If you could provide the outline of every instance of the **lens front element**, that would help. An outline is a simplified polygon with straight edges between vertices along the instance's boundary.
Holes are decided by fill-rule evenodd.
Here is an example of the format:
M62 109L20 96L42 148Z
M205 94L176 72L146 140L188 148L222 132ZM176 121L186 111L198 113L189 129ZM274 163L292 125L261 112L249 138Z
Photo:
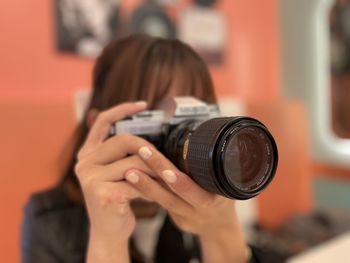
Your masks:
M267 137L265 131L259 127L253 126L235 128L230 131L221 149L222 157L222 164L225 176L229 184L238 189L247 192L256 190L262 182L264 182L267 176L271 171L271 164L273 160L272 153L273 149L269 139Z

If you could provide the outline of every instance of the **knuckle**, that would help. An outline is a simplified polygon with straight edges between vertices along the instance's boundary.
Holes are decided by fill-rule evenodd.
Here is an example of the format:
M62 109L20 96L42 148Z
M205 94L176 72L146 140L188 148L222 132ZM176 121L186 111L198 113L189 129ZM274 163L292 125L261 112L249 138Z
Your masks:
M82 149L78 151L77 155L77 159L78 161L82 159L83 154L83 150Z
M99 197L102 206L106 206L112 203L116 204L120 206L126 205L129 203L128 198L129 194L127 190L121 187L116 187L118 188L108 189L104 188L100 190L98 194L98 199Z
M207 208L211 207L211 202L213 201L209 200L202 200L199 205L200 208L203 209L209 209Z
M166 207L176 209L178 207L177 204L177 203L174 198L168 198L164 200L164 202L166 206Z
M116 138L115 140L125 143L129 143L132 139L133 141L134 136L133 136L129 134L122 134L118 135L114 138Z
M178 226L183 230L184 230L183 227L185 224L183 217L177 214L171 213L171 216L174 221L174 223Z
M103 123L108 123L109 117L108 111L104 111L100 113L99 113L97 117L96 122Z
M134 103L130 102L125 102L121 104L120 103L118 107L123 111L127 111L133 108L134 107Z
M127 204L128 202L128 195L127 191L119 189L119 190L116 191L115 196L115 201L116 201L120 204Z
M188 183L184 183L181 188L184 193L187 193L192 192L193 188L192 184Z
M121 203L123 204L119 204L118 207L118 213L121 215L126 215L130 210L129 205L126 203Z
M189 225L187 221L183 221L182 223L182 227L180 227L184 230L182 231L188 232L192 232L192 227L191 229L190 223Z
M131 140L135 142L137 146L138 145L142 145L150 147L153 145L150 142L143 138L138 136L129 134L128 140L129 138L130 142Z
M109 204L111 200L111 194L106 188L102 187L99 187L95 189L95 195L97 199L100 203L101 206L103 207Z
M199 205L200 208L203 209L209 209L207 208L211 207L210 202L206 200L204 201L202 201Z
M172 214L172 217L177 226L182 230L189 233L195 233L193 225L191 224L187 217L184 216L179 214Z
M189 193L193 191L193 184L187 180L179 180L178 185L178 189L183 193ZM188 175L183 175L186 176Z
M154 153L154 149L155 149L153 145L148 141L144 138L137 136L133 136L135 137L135 141L136 140L140 143L138 144L142 144L151 148L151 149Z
M79 181L82 188L91 191L99 180L97 179L99 178L98 174L100 173L99 169L96 168L98 167L89 166L83 162L78 162L75 167L75 174Z
M137 184L138 189L140 189L143 193L152 194L154 193L153 188L150 184L150 183L142 179L142 177L140 177L140 179Z
M78 177L79 181L81 185L82 189L88 190L89 191L94 188L95 185L95 181L93 176L86 176L84 177Z
M209 202L201 202L199 206L200 206L200 209L207 209L211 206L207 203Z
M217 198L214 196L212 196L205 199L205 200L201 202L200 207L203 209L207 209L212 207L216 205L217 201Z
M155 157L155 159L154 157L152 161L151 159L152 168L157 171L163 171L164 169L164 163L162 159L158 157Z
M127 192L128 191L119 184L121 183L117 183L115 189L114 187L114 192L118 198L124 196L126 196Z
M196 225L199 226L203 226L205 221L203 217L196 217Z
M98 188L97 186L95 190L96 196L102 203L102 204L106 204L110 203L115 200L115 199L119 197L119 195L114 189L109 187L99 186Z
M78 178L85 177L93 171L95 171L94 167L88 160L84 159L80 160L75 164L74 169L75 174Z
M80 161L79 161L75 164L74 168L75 174L79 179L81 177L84 172L85 168L84 162Z
M77 154L76 157L78 161L82 160L87 154L87 150L85 145L81 148L80 149Z

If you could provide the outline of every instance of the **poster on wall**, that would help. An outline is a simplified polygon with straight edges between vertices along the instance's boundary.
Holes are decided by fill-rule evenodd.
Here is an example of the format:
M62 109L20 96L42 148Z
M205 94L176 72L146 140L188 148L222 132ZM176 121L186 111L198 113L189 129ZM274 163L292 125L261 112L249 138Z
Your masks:
M165 3L158 3L150 1L145 1L144 3L135 7L129 19L129 27L130 33L141 33L164 38L169 38L171 39L176 38L177 34L176 30L176 26L173 20L162 5L160 5Z
M226 19L221 13L213 9L200 7L189 7L181 13L178 26L179 38L193 47L204 59L204 60L210 64L220 64L224 63L224 52L227 39Z
M155 0L155 2L161 5L174 5L176 4L178 0Z
M208 0L194 0L185 5L178 3L181 1L171 0L146 0L137 2L117 0L55 0L56 24L56 42L59 51L75 53L79 55L94 58L98 56L104 46L112 39L135 33L140 33L165 38L178 38L192 46L204 59L208 64L220 64L224 63L224 52L226 40L226 20L224 15L213 6L218 1Z
M96 57L104 46L114 37L118 34L117 30L120 0L106 0L102 1L98 0L55 0L56 26L56 45L59 51L76 53L83 56Z

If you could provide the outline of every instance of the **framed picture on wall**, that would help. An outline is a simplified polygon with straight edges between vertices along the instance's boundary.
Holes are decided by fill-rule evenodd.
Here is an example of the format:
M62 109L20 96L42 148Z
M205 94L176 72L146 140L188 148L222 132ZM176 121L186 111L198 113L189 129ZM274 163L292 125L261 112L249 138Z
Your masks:
M55 7L56 45L59 51L77 53L84 56L95 57L99 54L101 50L110 40L118 34L118 21L120 0L106 0L102 1L98 0L55 0Z
M138 1L106 0L55 0L56 45L59 52L68 52L87 57L96 58L107 43L116 38L135 33L140 33L165 38L178 38L192 46L208 64L224 64L224 54L227 38L226 17L213 5L218 1L208 0L189 1L186 5L175 0L142 0Z
M209 64L224 64L224 54L227 38L226 18L218 11L212 8L192 6L185 9L179 16L179 25L178 23L179 38L193 47L202 57Z

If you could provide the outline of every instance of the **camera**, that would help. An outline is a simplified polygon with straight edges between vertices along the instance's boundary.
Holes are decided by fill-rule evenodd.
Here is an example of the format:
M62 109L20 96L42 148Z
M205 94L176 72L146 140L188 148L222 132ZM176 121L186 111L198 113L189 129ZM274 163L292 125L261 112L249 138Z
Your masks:
M154 110L141 112L115 123L111 128L110 134L115 135L127 133L142 137L149 141L182 171L188 175L200 186L206 190L229 198L242 200L251 198L259 194L272 180L276 171L278 160L278 153L276 144L274 139L266 127L260 122L253 118L240 116L230 117L221 117L217 105L210 105L191 97L175 97L170 116L167 111Z

